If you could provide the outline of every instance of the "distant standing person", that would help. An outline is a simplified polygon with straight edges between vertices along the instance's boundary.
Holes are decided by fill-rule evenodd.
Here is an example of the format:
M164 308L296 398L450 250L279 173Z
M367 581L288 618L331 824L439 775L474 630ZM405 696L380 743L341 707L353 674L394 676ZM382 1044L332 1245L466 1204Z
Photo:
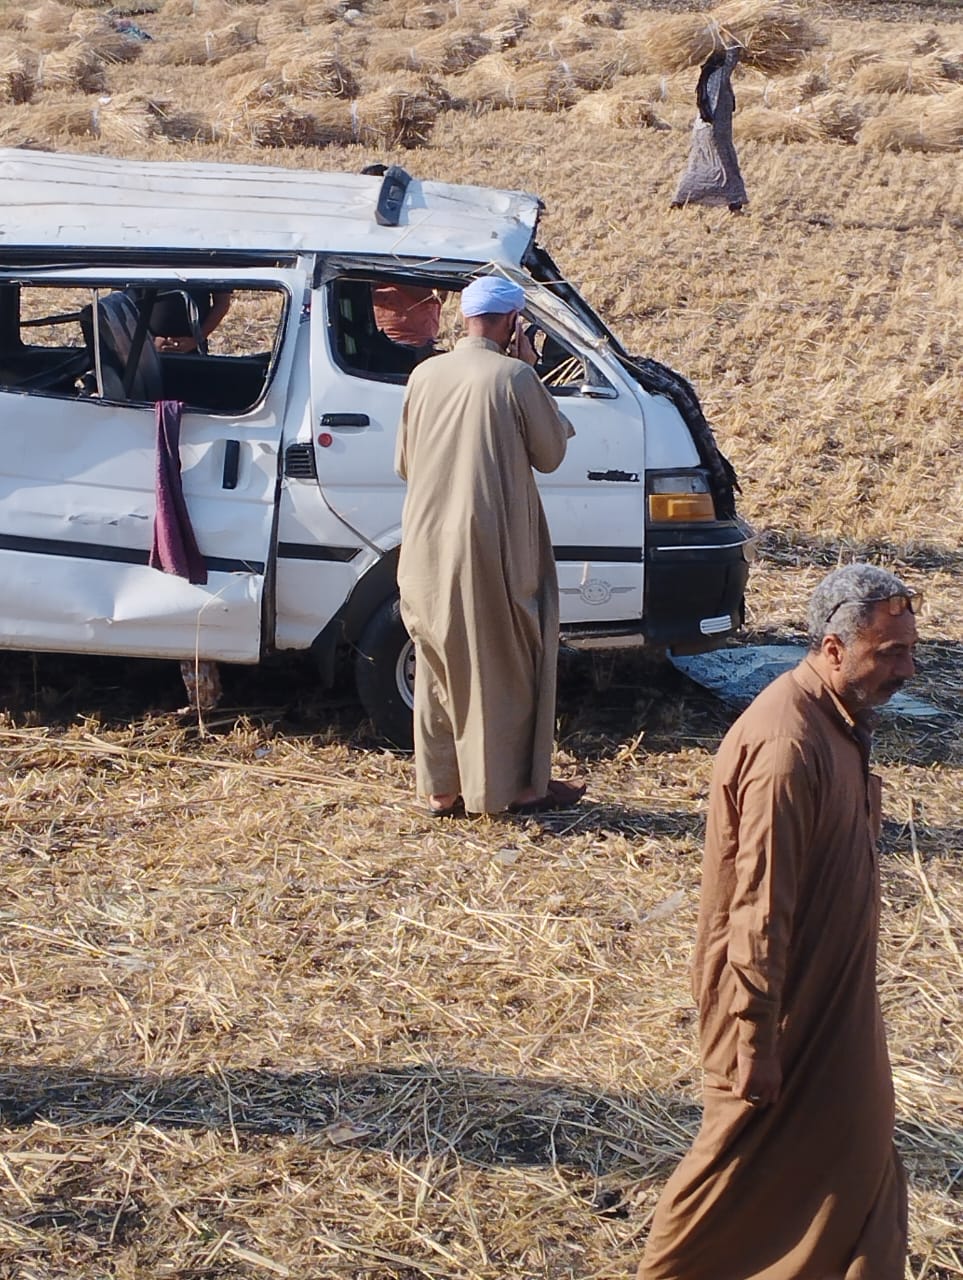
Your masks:
M728 207L731 212L737 213L749 202L738 163L732 135L732 120L735 108L735 96L731 86L731 76L739 58L739 48L713 53L702 67L696 93L698 114L694 124L688 163L670 207L676 208L691 204Z
M906 1245L906 1185L894 1140L893 1085L875 976L880 903L877 842L881 819L880 780L868 769L872 715L914 672L916 594L888 571L855 563L832 572L817 586L809 605L810 652L801 664L772 683L735 722L719 749L711 784L693 984L699 1011L704 1083L704 1120L693 1146L673 1173L656 1210L638 1280L903 1280Z
M467 333L452 350L417 366L408 380L397 444L396 470L407 485L398 576L402 617L415 645L415 756L418 792L428 798L429 812L442 817L461 812L535 812L575 804L585 788L549 779L554 730L559 615L557 582L552 545L531 468L551 473L561 464L572 429L531 367L536 355L517 324L525 292L500 276L476 278L461 294Z

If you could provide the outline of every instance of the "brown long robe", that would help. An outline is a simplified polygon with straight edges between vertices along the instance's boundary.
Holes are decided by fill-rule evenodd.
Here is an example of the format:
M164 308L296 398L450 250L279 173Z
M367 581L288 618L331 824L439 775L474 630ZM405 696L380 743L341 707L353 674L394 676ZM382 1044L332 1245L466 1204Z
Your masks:
M572 430L529 365L506 356L487 338L465 337L449 352L418 365L408 381L396 453L396 471L408 481L398 576L403 620L416 646L414 731L417 786L422 795L461 793L470 812L499 812L530 786L541 796L548 786L553 737L559 617L557 579L551 542L531 468L550 473L560 465Z
M656 1211L638 1280L902 1280L906 1244L906 1186L893 1143L894 1106L892 1081L875 979L880 895L876 848L880 819L880 780L868 772L868 740L807 659L764 691L732 727L719 750L712 781L693 985L699 1008L704 1080L704 1122L694 1144L670 1178ZM777 1053L784 1076L777 1103L756 1108L734 1095L737 1050L750 1056Z

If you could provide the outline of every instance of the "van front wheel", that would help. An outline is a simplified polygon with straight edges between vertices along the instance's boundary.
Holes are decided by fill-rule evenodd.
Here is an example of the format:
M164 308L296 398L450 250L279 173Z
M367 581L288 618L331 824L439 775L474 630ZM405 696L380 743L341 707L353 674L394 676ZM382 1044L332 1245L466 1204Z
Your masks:
M413 744L414 647L401 618L399 598L395 596L384 602L372 616L366 625L357 648L355 660L355 679L359 699L373 722L377 733L399 748L410 750Z

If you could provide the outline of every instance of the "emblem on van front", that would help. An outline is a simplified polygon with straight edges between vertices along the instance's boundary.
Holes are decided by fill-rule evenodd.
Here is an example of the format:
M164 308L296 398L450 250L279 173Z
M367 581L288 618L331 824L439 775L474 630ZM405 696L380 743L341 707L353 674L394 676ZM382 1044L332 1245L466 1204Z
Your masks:
M632 586L613 586L605 580L594 578L585 581L578 587L572 587L560 588L560 594L577 594L585 604L592 606L600 606L609 602L613 595L625 593L633 590Z

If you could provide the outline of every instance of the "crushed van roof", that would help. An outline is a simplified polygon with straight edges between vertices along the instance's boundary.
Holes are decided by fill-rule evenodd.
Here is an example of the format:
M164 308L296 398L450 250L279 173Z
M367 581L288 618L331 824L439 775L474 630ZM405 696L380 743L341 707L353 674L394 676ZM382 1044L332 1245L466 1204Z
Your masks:
M398 226L381 227L373 215L382 180L376 176L249 165L118 160L109 157L0 148L0 248L20 248L237 251L273 253L330 252L413 258L444 258L518 266L532 238L540 206L537 197L523 192L414 180L408 186Z

